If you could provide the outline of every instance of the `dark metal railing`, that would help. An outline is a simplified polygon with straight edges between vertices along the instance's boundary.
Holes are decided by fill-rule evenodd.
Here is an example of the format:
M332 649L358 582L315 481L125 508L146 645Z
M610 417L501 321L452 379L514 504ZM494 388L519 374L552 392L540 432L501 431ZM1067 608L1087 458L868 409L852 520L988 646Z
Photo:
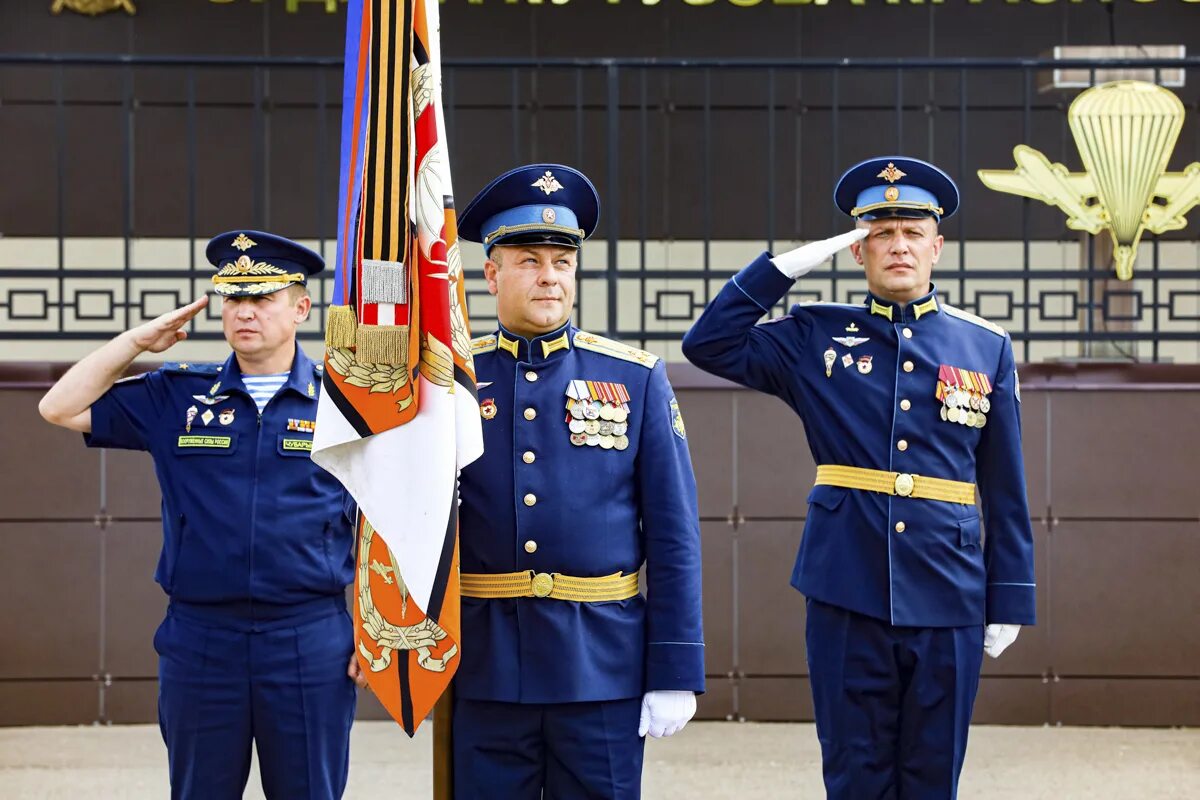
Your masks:
M1063 163L1078 163L1066 126L1067 95L1038 93L1038 72L1050 69L1109 69L1180 70L1188 77L1187 118L1173 162L1200 160L1200 108L1194 88L1200 58L1132 61L1020 59L506 59L446 61L444 95L450 151L460 196L517 162L560 159L579 166L602 183L605 266L580 268L580 315L590 328L643 345L677 340L724 279L743 264L728 263L729 241L773 249L779 243L825 237L849 226L827 200L833 183L847 165L887 147L936 161L957 175L969 202L943 226L959 262L935 273L943 292L954 303L1009 328L1021 358L1126 354L1150 361L1176 357L1169 343L1200 343L1200 275L1194 234L1188 259L1164 257L1161 238L1150 235L1133 284L1115 285L1093 242L1084 240L1081 266L1037 263L1032 250L1038 242L1078 243L1057 210L969 185L966 179L977 167L1011 167L1011 146L1027 142ZM243 215L225 227L275 228L324 245L333 235L341 59L0 54L0 129L13 129L5 114L43 115L54 134L35 140L55 167L38 186L5 185L6 235L54 238L57 248L54 262L20 267L0 262L0 338L101 339L189 296L208 281L210 269L196 260L194 244L214 232L212 207L220 196L203 177L214 163L201 152L199 116L220 108L239 115L238 139L249 146L248 173L228 176L226 190L250 196ZM139 181L150 145L138 138L139 126L148 115L181 117L183 166L171 185L186 195L182 211L168 223L138 221ZM84 107L118 111L116 128L95 133L119 141L119 185L98 185L74 166L75 116ZM856 301L862 296L861 272L838 260L800 284L788 300ZM281 126L296 132L311 159L311 187L284 193L273 184L275 143ZM80 231L122 240L122 259L102 269L71 267L66 244ZM134 240L155 235L188 240L187 267L149 268L133 264ZM981 244L1021 242L1019 260L978 269ZM103 223L72 210L70 200L85 194L121 211ZM48 197L54 220L21 217L22 197ZM683 264L656 264L665 248L693 242L697 256ZM476 327L490 321L472 288ZM202 325L196 338L220 338L219 330ZM315 292L318 302L327 295L327 279ZM304 335L319 337L319 317ZM172 90L154 84L166 74ZM147 280L179 288L144 287ZM476 287L480 270L467 270Z

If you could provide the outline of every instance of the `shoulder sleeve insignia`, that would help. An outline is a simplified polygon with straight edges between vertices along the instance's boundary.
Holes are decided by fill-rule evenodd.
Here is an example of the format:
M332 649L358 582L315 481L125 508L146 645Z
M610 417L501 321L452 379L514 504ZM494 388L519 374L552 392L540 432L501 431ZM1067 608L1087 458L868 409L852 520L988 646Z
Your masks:
M653 354L611 339L582 331L577 331L574 337L574 345L580 349L592 351L615 358L639 364L649 369L654 367L660 359Z
M673 396L669 402L672 428L675 434L680 438L686 440L686 430L676 398Z
M952 316L986 329L1002 337L1007 335L1005 330L1001 327L983 318L960 309L943 303L940 307L944 312Z
M472 355L495 351L497 347L497 337L494 335L487 335L472 339L471 346Z

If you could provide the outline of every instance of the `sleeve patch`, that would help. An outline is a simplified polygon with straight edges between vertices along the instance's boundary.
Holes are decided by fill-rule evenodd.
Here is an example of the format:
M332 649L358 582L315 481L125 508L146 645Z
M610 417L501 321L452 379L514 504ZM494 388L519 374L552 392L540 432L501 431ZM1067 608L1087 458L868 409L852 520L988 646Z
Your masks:
M669 406L672 428L675 434L681 439L686 440L686 430L676 398L673 395L669 402Z

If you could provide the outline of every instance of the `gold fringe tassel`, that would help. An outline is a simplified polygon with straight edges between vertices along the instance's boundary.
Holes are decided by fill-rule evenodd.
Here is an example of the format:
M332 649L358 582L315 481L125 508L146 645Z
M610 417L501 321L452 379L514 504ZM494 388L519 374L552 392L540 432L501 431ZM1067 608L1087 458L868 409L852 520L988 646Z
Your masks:
M356 345L357 320L353 307L346 305L334 305L327 308L326 317L325 344L328 348L350 348Z
M408 326L364 326L357 327L356 346L356 361L360 364L387 364L393 366L407 366L409 330Z

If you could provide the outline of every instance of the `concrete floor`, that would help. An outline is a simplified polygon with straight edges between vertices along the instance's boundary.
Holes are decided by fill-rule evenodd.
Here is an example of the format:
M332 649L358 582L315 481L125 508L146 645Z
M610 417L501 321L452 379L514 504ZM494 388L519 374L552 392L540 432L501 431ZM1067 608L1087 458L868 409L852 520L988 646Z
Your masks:
M1200 730L988 727L974 727L960 794L964 800L1164 800L1200 798ZM651 800L747 798L822 798L819 752L812 724L691 723L682 734L665 741L650 740L647 748L643 795ZM0 729L0 798L48 800L135 800L168 796L165 751L155 726L101 727ZM353 729L350 782L346 797L430 798L430 726L424 725L412 742L391 722L358 722ZM262 798L255 766L246 797Z

